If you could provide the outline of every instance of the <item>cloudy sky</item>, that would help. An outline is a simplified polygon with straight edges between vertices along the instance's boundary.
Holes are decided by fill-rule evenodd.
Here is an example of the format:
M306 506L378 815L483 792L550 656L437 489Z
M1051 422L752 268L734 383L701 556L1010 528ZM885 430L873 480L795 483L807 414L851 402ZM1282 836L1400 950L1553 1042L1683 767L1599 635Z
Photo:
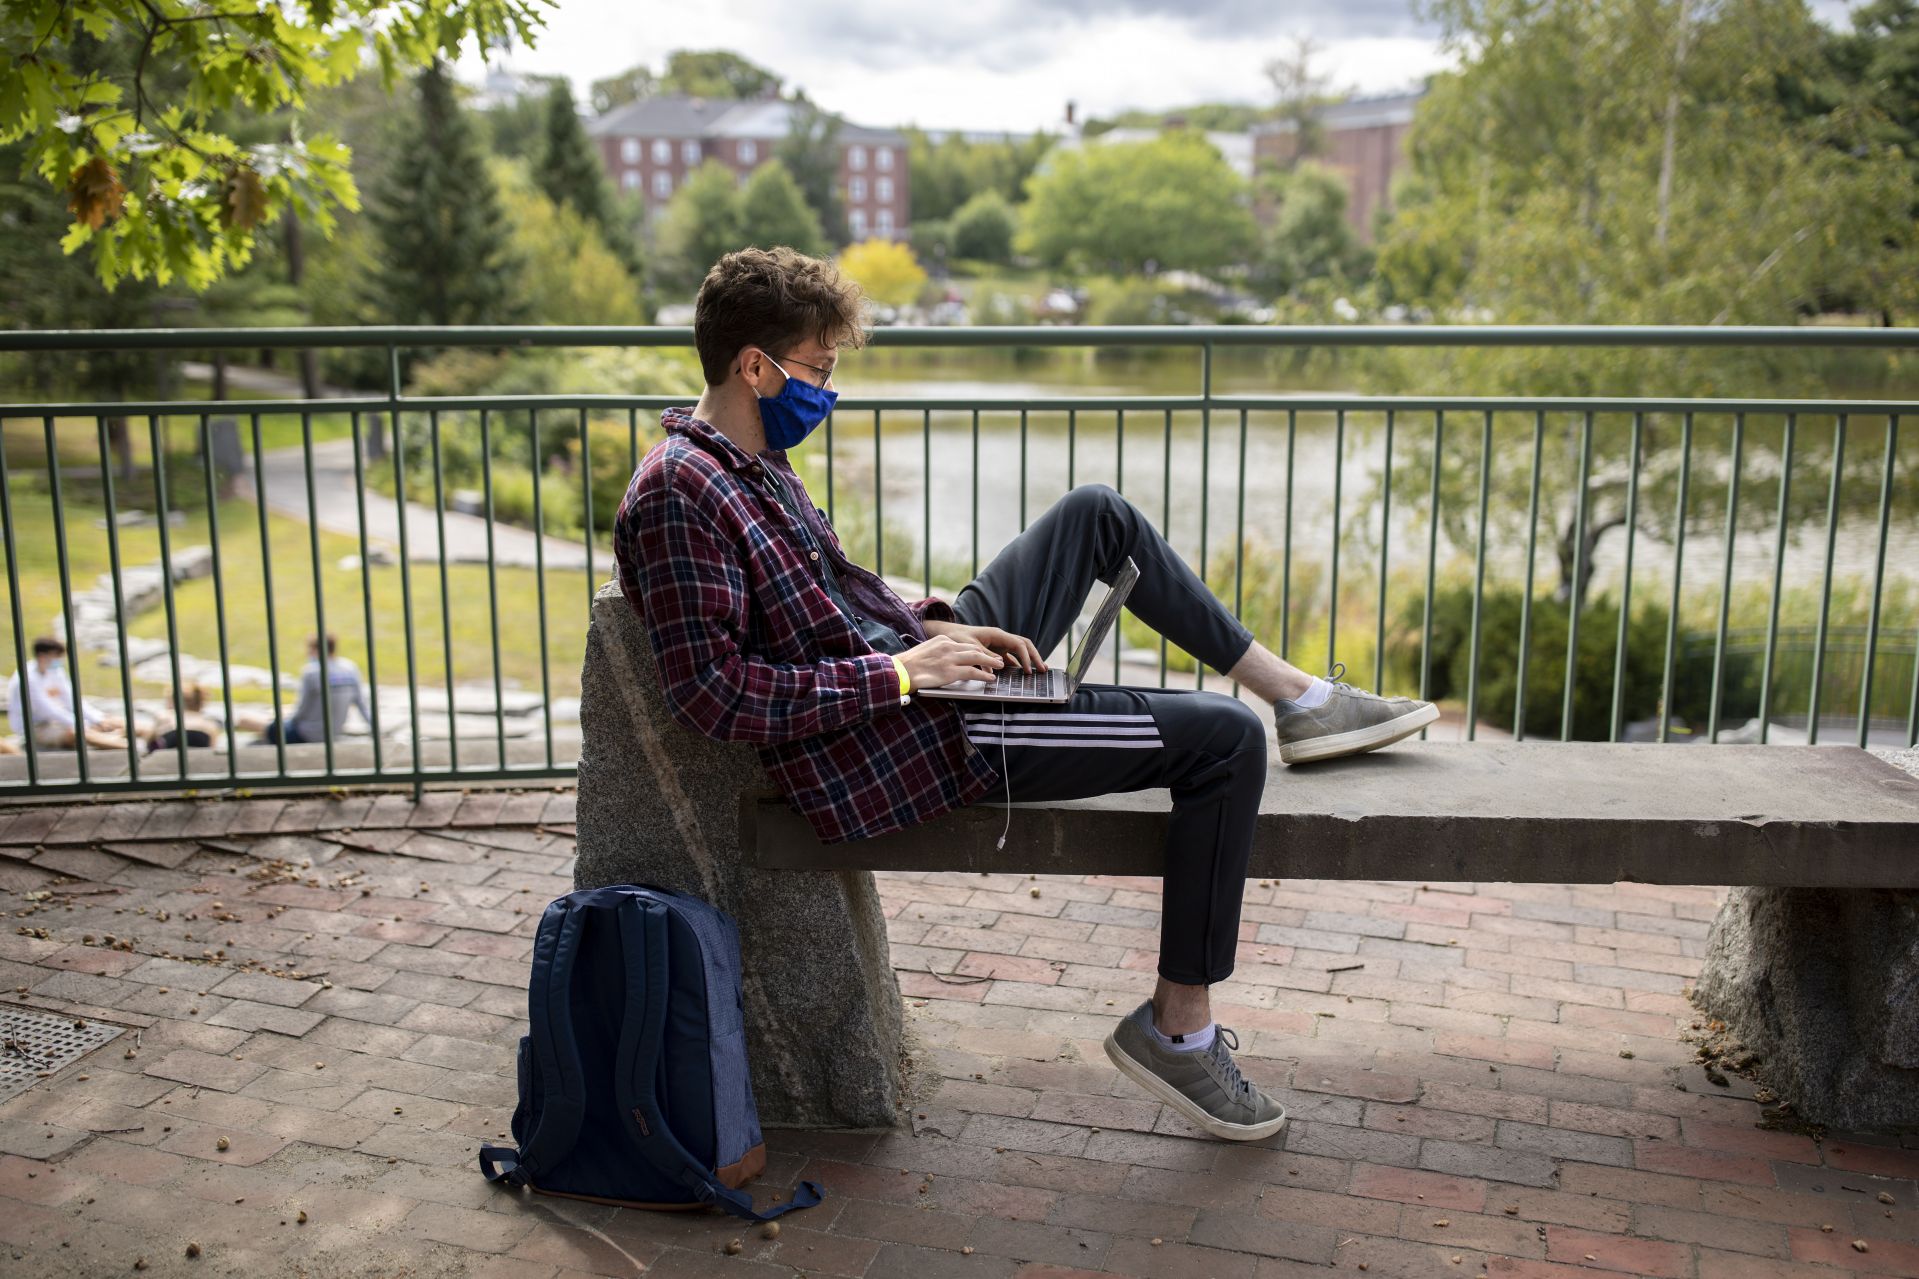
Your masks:
M1432 28L1415 17L1411 0L1356 0L1308 5L1294 0L993 0L932 4L893 0L706 0L702 3L656 4L619 0L559 0L535 49L512 52L507 63L519 71L568 74L582 93L590 82L642 62L658 68L673 48L727 48L769 68L828 107L860 123L948 128L1031 130L1058 126L1066 100L1076 100L1082 116L1217 100L1265 102L1271 95L1261 67L1303 33L1323 49L1323 68L1340 88L1371 94L1407 88L1444 63ZM482 74L478 58L469 58L460 69L471 80Z

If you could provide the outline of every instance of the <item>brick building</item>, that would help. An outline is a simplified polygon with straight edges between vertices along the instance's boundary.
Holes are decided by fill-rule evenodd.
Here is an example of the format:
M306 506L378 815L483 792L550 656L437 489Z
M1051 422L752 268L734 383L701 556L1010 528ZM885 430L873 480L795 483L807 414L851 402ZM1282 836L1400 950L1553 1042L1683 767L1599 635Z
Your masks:
M793 103L776 99L741 101L669 96L638 99L588 122L587 131L599 148L605 168L619 190L640 193L650 214L658 212L701 163L713 159L733 170L743 184L752 171L773 157L788 133ZM839 187L851 239L905 239L910 219L906 137L900 132L841 123L837 138L840 152Z
M1378 211L1389 204L1391 182L1406 161L1405 142L1420 93L1345 101L1322 108L1318 115L1323 136L1318 154L1312 159L1345 177L1348 193L1347 220L1363 241L1371 241ZM1297 153L1297 128L1292 122L1265 122L1252 127L1254 170L1264 172L1291 165Z

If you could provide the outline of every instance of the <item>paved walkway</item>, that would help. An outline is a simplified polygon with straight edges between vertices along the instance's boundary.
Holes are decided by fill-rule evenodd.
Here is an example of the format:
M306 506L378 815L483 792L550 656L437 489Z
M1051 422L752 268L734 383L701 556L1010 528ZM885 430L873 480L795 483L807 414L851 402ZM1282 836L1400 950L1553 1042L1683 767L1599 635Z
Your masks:
M1064 1279L1094 1274L1289 1279L1328 1273L1540 1279L1919 1276L1919 1141L1770 1128L1753 1084L1733 1074L1714 1083L1682 1036L1694 1022L1684 994L1719 895L1714 889L1282 881L1249 884L1240 969L1218 995L1250 1075L1281 1094L1295 1118L1284 1138L1245 1147L1199 1139L1105 1064L1098 1038L1150 985L1160 897L1156 880L891 875L881 881L916 1051L943 1083L906 1132L771 1132L762 1199L811 1177L829 1196L769 1237L721 1217L622 1210L490 1190L472 1168L476 1144L506 1130L531 935L539 907L571 885L570 793L477 791L348 798L179 801L0 810L0 1009L41 1009L126 1030L0 1106L0 1273L36 1275L420 1276L724 1275Z
M319 525L330 532L357 537L360 529L352 440L332 440L313 445L315 506ZM267 504L278 513L306 521L308 513L303 449L295 448L269 450L263 455ZM448 510L444 514L448 559L455 562L487 562L487 522L484 517ZM415 501L405 504L408 559L415 562L439 562L439 525L433 508ZM530 529L494 521L494 562L504 567L535 567L541 542ZM400 531L399 502L369 487L365 493L367 537L373 542L398 551ZM550 570L585 569L586 551L584 544L548 535L544 540L545 565ZM596 572L611 572L611 552L599 547L595 552ZM409 490L423 479L409 474ZM423 478L430 496L431 474Z

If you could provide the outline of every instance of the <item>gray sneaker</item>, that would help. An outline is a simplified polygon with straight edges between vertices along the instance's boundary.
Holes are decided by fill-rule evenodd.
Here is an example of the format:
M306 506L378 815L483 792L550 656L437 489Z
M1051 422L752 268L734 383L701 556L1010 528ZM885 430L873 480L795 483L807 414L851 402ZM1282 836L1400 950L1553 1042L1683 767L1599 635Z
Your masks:
M1292 764L1329 759L1373 750L1406 738L1439 718L1438 708L1431 703L1403 697L1381 697L1339 682L1345 668L1337 664L1328 678L1332 683L1332 694L1318 707L1305 710L1285 701L1274 703L1276 729L1282 762Z
M1215 1040L1206 1050L1172 1051L1158 1044L1151 1029L1152 1008L1150 999L1118 1023L1104 1042L1105 1052L1116 1067L1155 1098L1171 1106L1185 1118L1214 1135L1228 1140L1253 1141L1281 1132L1288 1120L1283 1107L1242 1077L1228 1049L1239 1045L1230 1029L1217 1027Z

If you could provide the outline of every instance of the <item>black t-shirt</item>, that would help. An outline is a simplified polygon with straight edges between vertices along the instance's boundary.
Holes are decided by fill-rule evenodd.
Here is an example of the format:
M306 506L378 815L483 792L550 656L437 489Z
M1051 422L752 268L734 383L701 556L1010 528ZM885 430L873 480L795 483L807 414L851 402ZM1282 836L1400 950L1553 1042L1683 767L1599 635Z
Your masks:
M827 552L814 538L806 512L796 497L771 467L762 468L774 493L790 512L803 531L812 550L817 552L823 587L843 614L850 618L875 650L891 654L905 653L907 646L901 636L884 623L856 612L844 594L838 575Z

